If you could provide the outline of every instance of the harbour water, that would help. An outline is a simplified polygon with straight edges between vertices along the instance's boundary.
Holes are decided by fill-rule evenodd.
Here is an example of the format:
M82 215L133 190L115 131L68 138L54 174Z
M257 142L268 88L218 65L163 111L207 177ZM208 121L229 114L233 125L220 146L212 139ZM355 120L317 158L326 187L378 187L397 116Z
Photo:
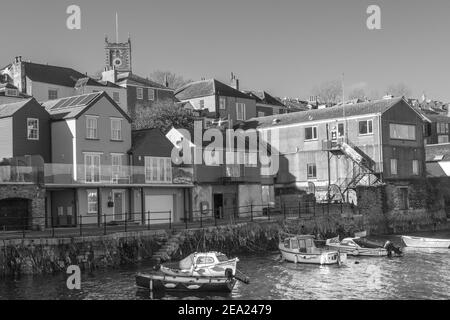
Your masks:
M82 287L80 291L70 291L66 285L66 275L62 274L54 276L26 276L14 279L10 278L0 280L0 299L93 299L116 300L167 299L282 299L286 300L297 299L307 300L314 299L450 299L450 250L406 250L404 257L390 258L362 258L350 257L345 267L327 266L297 265L280 261L278 252L256 257L240 257L239 269L251 277L250 285L238 283L231 294L213 295L172 294L152 295L148 291L136 289L133 276L139 271L143 272L152 270L152 265L148 263L111 270L104 270L82 275ZM450 238L450 232L415 234L433 237ZM393 236L388 238L399 244L399 237Z

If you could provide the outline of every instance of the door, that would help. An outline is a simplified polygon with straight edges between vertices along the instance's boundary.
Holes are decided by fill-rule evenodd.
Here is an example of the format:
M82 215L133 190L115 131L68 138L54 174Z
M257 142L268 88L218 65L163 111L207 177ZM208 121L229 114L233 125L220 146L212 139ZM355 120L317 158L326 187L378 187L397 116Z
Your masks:
M237 217L238 213L237 202L236 194L225 194L224 196L223 209L223 214L225 218L235 216L233 217Z
M117 221L123 221L124 219L123 205L124 201L124 192L122 191L115 191L113 192L114 212L114 220Z
M167 224L174 221L174 210L173 212L174 204L174 195L146 195L145 200L146 224L152 224L150 225L159 224Z
M214 214L216 219L222 219L224 218L224 214L223 209L224 209L223 202L223 195L221 194L214 194Z

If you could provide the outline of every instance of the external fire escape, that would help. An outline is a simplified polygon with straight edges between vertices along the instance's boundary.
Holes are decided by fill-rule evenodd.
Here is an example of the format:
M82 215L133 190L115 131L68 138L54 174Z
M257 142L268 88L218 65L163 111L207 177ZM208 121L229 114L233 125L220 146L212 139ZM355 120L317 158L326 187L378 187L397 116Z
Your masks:
M346 174L344 178L339 178L336 183L334 189L338 186L338 190L331 191L333 189L330 184L330 200L332 202L339 193L343 200L350 190L355 190L358 185L368 185L370 186L382 184L382 175L375 162L360 149L342 138L333 140L327 140L323 141L323 151L329 152L329 160L333 157L339 158L344 156L352 162L352 168Z

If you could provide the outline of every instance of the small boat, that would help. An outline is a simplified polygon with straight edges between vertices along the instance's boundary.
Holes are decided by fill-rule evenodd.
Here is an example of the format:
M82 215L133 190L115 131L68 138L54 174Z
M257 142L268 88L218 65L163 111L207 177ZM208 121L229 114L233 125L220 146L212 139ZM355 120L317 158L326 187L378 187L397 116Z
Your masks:
M166 274L144 274L140 273L136 275L136 285L141 288L147 289L153 292L164 291L198 292L231 292L236 284L237 279L233 277L200 277L178 276L170 276Z
M341 253L338 251L330 251L317 248L314 243L314 235L297 235L295 236L290 236L279 243L279 247L283 260L296 263L327 265L337 264L339 265L345 263L347 259L346 253Z
M224 277L235 276L236 274L238 258L229 259L225 254L218 252L209 252L205 253L194 253L177 263L168 263L160 265L160 271L165 274L175 276L205 277Z
M443 248L450 249L450 239L442 239L426 238L420 237L402 236L401 238L406 247L425 248Z
M366 239L357 237L353 238L346 238L339 242L339 237L335 238L329 239L326 241L326 245L329 249L338 250L352 256L360 256L383 257L388 256L388 251L384 247L377 244L367 241Z

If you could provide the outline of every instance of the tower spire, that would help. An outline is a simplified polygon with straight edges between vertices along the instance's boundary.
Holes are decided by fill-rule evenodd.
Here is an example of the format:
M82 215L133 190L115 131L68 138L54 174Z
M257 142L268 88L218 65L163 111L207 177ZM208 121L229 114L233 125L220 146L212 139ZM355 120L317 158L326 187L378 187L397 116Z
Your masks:
M119 23L118 18L118 14L116 11L116 43L119 43Z

